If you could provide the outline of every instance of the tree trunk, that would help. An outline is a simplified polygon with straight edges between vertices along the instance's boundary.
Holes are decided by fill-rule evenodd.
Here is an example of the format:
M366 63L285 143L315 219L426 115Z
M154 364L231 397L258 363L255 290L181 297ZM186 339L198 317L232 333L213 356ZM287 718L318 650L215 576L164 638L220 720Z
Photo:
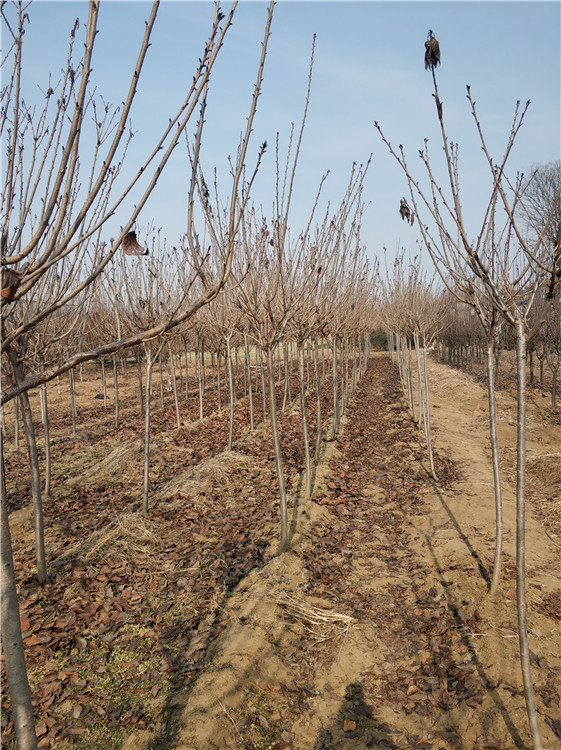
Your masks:
M44 541L44 531L43 508L41 489L41 480L39 466L39 461L34 427L31 408L27 391L23 391L19 396L22 409L22 416L29 458L33 504L35 541L36 549L37 573L39 583L43 585L48 582ZM22 382L25 377L14 353L8 352L16 383Z
M188 361L188 353L186 341L184 341L185 368L185 389L186 399L188 402L189 396L189 377L188 366L189 368Z
M20 414L19 409L19 397L14 398L14 446L15 452L19 454L20 450L20 422L19 418Z
M318 465L322 439L321 403L321 387L318 362L318 342L316 338L313 355L314 359L313 360L314 376L316 399L316 441L314 455L314 466Z
M105 360L103 359L101 360L102 378L103 400L103 405L105 409L107 406L107 390L106 375Z
M267 347L266 352L269 387L272 438L275 455L277 475L279 484L280 520L280 531L279 554L287 550L289 546L288 527L288 509L285 483L277 418L276 394L275 389L274 370L273 351L271 347Z
M176 424L179 429L181 426L181 419L179 403L178 396L177 381L176 377L174 359L172 351L171 344L168 344L169 358L170 368L171 374L175 408L176 414Z
M431 475L435 481L437 481L437 477L434 464L434 460L432 448L430 412L429 384L428 371L428 366L426 350L426 338L424 333L423 335L423 355L424 377L425 382L424 387L425 398L424 403L424 417L425 431L430 465Z
M490 438L493 468L496 528L494 561L492 578L490 586L489 593L493 596L497 593L500 580L502 564L503 528L502 495L497 428L495 392L494 383L494 356L493 349L494 329L490 330L488 338L486 360Z
M201 348L197 357L198 369L199 393L199 419L202 420L203 418L203 408L204 386L204 351L201 344Z
M418 332L414 332L414 342L417 366L418 390L418 411L419 415L418 422L418 429L420 430L422 426L425 409L425 397L423 391L423 382L421 369L420 344L420 340Z
M40 393L42 420L44 429L45 451L45 487L44 491L47 498L51 497L51 487L52 465L50 447L50 436L48 410L47 393L47 387L44 383L40 388Z
M226 336L227 352L227 364L229 388L229 424L228 445L227 450L231 451L233 444L234 409L235 393L233 366L231 348L231 335Z
M119 427L119 399L118 376L118 364L116 355L113 355L113 370L114 380L115 402L115 426Z
M407 359L407 383L408 387L409 401L411 409L413 421L417 421L414 398L412 379L411 347L409 342L409 338L407 337L406 345Z
M164 382L163 375L163 366L161 350L158 355L159 372L160 388L160 401L161 409L164 410L165 406Z
M4 470L3 447L0 438L0 511L1 597L1 633L7 679L12 709L12 716L16 734L18 750L37 750L37 743L31 693L27 676L18 602L6 495Z
M74 382L74 372L72 369L68 371L71 402L72 433L72 437L76 437L76 421L77 417L76 400Z
M201 372L202 388L203 394L206 389L206 382L205 359L205 350L204 339L201 339L201 347L200 351L201 361Z
M266 404L266 386L264 366L262 352L260 348L259 353L259 360L261 380L262 391L263 411L263 422L266 418L267 413Z
M525 701L534 750L544 750L538 720L531 670L527 626L527 615L525 561L525 474L526 452L526 339L523 320L517 320L515 325L516 341L517 387L517 470L516 495L516 572L518 628L521 668L523 680Z
M145 403L145 424L144 447L144 471L143 494L143 500L142 505L143 513L148 513L148 496L150 487L149 482L150 452L150 427L151 405L151 391L152 379L153 359L152 350L146 347L146 380Z
M333 380L333 413L332 434L332 438L334 441L337 436L339 426L340 412L338 385L337 360L337 347L338 345L337 338L334 334L332 345L332 364L333 370L332 374Z
M143 394L142 373L141 356L139 351L137 354L137 367L139 386L140 408L140 414L141 418L144 418L145 414L144 398Z
M338 429L340 424L340 420L345 411L346 401L346 380L345 382L346 373L345 343L341 339L340 344L339 357L341 373L340 374L340 403L339 414Z
M219 349L216 356L217 358L217 370L215 379L217 384L218 411L219 414L221 414L221 408L222 410L221 401L221 354Z
M304 495L306 499L311 496L312 482L311 462L309 444L307 419L305 399L305 374L304 351L304 341L298 341L298 355L300 383L300 400L302 419L302 423L305 457L305 493Z
M254 429L253 397L251 371L251 360L248 343L247 336L244 334L245 367L243 372L247 371L247 391L249 400L250 428L252 433Z

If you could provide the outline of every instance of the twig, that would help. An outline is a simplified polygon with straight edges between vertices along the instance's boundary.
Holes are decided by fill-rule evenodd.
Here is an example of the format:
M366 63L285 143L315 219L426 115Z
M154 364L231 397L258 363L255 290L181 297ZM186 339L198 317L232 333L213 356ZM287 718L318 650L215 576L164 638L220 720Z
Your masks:
M239 731L236 723L225 704L221 701L219 701L220 706L225 714L231 722L238 736L243 743L245 743L244 739Z

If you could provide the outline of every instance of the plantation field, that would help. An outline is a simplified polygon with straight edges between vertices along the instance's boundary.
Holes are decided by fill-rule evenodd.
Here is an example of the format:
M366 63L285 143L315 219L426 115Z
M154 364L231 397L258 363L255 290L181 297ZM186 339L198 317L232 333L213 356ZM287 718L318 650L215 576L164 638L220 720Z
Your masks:
M437 481L430 479L423 435L408 415L396 367L385 354L373 355L346 410L339 439L324 442L312 500L301 497L303 450L295 371L288 390L280 379L277 388L282 448L295 528L290 551L278 556L278 487L269 422L257 419L255 432L249 431L249 406L238 378L233 451L227 451L228 416L226 387L220 407L210 384L201 421L197 395L181 402L182 425L178 428L171 394L165 391L163 408L155 385L149 514L141 515L143 422L140 417L134 368L121 383L121 421L116 428L111 397L104 408L98 379L77 380L78 412L76 435L72 436L66 386L49 388L54 479L52 497L44 502L50 584L39 588L34 577L34 549L25 452L14 453L9 412L6 469L22 627L38 725L39 746L62 749L205 750L215 748L321 750L345 748L498 749L531 747L518 658L514 568L514 482L516 405L509 379L496 395L504 488L505 562L499 597L486 597L493 557L495 523L485 390L473 375L432 360L429 367ZM553 750L561 739L560 683L561 675L559 552L561 545L561 423L550 411L550 399L534 388L529 397L528 433L527 588L532 668L544 745ZM14 747L8 696L3 695L2 746ZM332 383L325 377L321 392L324 433L328 435ZM315 424L315 394L309 392L308 421ZM261 410L261 392L254 393L255 415Z

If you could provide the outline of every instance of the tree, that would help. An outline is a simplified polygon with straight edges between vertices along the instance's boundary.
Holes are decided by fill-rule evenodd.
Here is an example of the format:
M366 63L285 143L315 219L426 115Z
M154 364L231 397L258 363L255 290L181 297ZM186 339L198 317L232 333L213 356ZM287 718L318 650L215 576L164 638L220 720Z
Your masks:
M127 252L127 240L200 101L207 94L210 74L233 18L236 0L225 17L216 3L213 23L194 75L177 110L128 184L116 195L116 179L121 173L131 135L129 117L159 7L157 0L153 4L120 113L108 106L92 87L90 81L100 2L92 0L85 26L83 52L78 59L74 51L79 37L79 23L71 31L68 57L60 82L46 88L45 106L41 111L28 107L22 85L24 30L30 19L27 6L20 2L2 3L1 12L5 26L8 52L3 59L6 83L1 93L0 133L9 146L4 168L0 223L2 298L0 317L1 358L8 362L11 385L2 391L2 404L20 396L32 473L34 512L39 581L47 582L43 535L42 503L37 454L28 391L81 364L150 341L176 328L219 294L229 278L237 234L246 202L240 201L239 190L260 90L274 4L269 7L256 84L246 126L233 167L228 236L218 258L194 257L192 279L201 278L200 294L192 298L190 282L165 317L149 328L87 350L60 351L50 360L29 359L29 347L36 333L62 310L75 309L122 247ZM19 749L36 748L35 734L29 724L32 707L14 676L22 672L18 654L22 654L21 631L2 629L11 693L16 701L25 703L26 711L15 710L14 719ZM136 202L115 242L103 241L107 222L121 207L126 197ZM10 577L6 577L9 603L15 590L12 563ZM8 516L2 512L2 537L9 540ZM189 238L195 232L190 201ZM1 551L11 558L11 545L6 543ZM93 135L95 146L92 151L87 134ZM144 189L139 188L141 176L148 182ZM3 558L3 570L8 576L9 566ZM257 159L257 167L265 150L262 146Z
M531 674L527 628L525 578L526 348L528 341L536 335L561 282L561 232L553 228L558 218L553 211L533 225L536 230L534 237L524 237L518 215L531 216L524 199L523 181L519 176L513 179L508 176L507 167L513 146L529 106L529 101L523 108L517 103L501 161L495 162L491 156L469 87L467 93L471 113L491 180L490 193L480 226L472 238L464 220L461 206L458 161L458 146L449 141L445 127L442 104L433 67L432 76L436 109L442 140L447 184L436 177L429 154L428 140L420 153L429 187L424 189L407 162L403 146L395 151L376 122L375 126L406 176L413 209L417 217L422 240L449 290L465 301L471 300L482 309L493 310L513 332L516 343L518 417L517 421L516 524L516 568L518 628L521 666L529 725L535 750L543 749ZM497 205L503 209L505 219L501 226L498 222Z
M518 217L534 240L538 239L541 234L545 233L548 243L553 245L558 244L561 231L561 160L543 165L532 166L529 176L523 176L520 187L521 197L521 202L517 208Z

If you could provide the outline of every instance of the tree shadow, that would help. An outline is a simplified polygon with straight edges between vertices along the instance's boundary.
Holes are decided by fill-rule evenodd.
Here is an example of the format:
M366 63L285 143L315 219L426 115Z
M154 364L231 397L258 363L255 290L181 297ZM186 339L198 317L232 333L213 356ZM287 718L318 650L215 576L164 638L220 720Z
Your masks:
M432 483L433 488L443 508L447 514L451 522L459 537L464 544L477 566L480 574L483 579L490 587L491 576L484 563L466 535L463 531L459 523L452 510L446 501L445 497L441 490L436 483Z
M366 702L362 685L356 682L349 683L346 689L344 698L336 718L329 727L323 728L313 746L313 750L335 750L335 748L352 748L356 750L362 750L366 748L387 748L391 750L397 750L399 746L391 739L391 734L395 734L397 730L377 718L373 707Z
M457 624L457 631L460 635L462 642L469 654L473 666L484 683L489 683L485 668L481 662L469 636L469 632L466 631L461 613L461 604L456 601L449 587L449 583L446 579L444 571L439 561L432 543L433 538L431 534L420 529L416 530L424 537L428 552L431 557L444 591L445 597L451 612ZM495 689L491 689L487 692L497 708L512 739L513 747L519 750L530 750L520 735L509 713L508 709ZM441 496L441 502L455 521L453 514ZM479 560L477 553L473 549L473 555ZM471 545L467 542L468 549L472 551ZM483 576L488 583L488 577Z

